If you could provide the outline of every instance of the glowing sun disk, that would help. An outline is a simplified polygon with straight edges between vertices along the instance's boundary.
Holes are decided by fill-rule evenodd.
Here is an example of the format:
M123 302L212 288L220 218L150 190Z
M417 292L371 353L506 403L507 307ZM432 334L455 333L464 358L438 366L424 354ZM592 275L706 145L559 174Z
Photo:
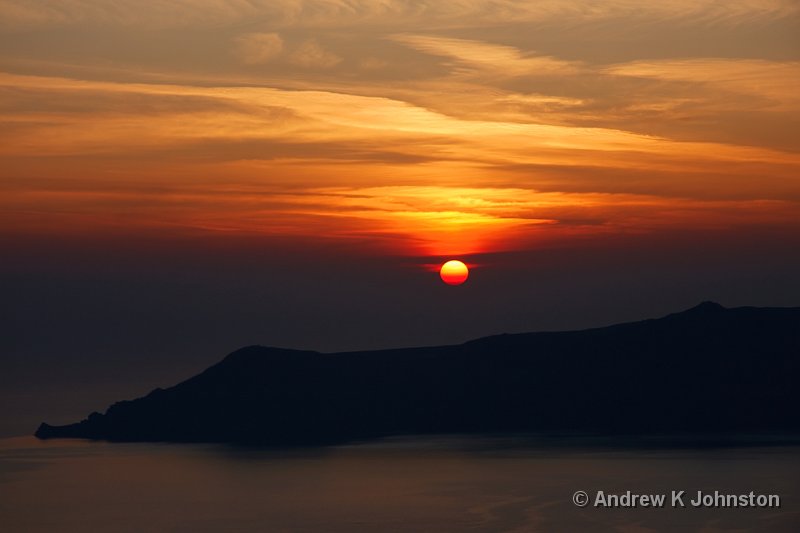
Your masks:
M469 275L468 267L462 262L457 260L450 260L443 264L440 270L440 276L443 281L449 285L461 285L466 281Z

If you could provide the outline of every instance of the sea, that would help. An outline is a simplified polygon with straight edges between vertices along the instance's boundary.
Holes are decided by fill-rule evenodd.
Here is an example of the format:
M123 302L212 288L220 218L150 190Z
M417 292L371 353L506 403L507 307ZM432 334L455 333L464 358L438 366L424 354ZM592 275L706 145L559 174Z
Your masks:
M41 441L31 437L0 439L0 531L7 533L66 532L249 532L581 532L800 532L800 445L749 439L738 445L713 441L687 443L669 439L627 440L569 436L522 436L484 437L408 437L339 446L283 449L207 444L115 443L79 440ZM777 496L781 506L758 506L757 497ZM698 490L711 505L693 506ZM652 496L665 495L662 506L653 505ZM683 490L682 506L671 498ZM743 505L718 505L735 500Z

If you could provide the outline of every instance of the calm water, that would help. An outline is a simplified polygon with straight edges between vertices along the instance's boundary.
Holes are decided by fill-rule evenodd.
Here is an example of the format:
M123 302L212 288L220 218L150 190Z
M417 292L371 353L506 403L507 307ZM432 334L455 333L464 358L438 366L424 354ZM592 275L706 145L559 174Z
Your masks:
M387 441L375 444L295 451L253 450L207 445L112 444L77 441L40 442L30 438L0 440L0 532L117 532L298 531L302 532L465 531L632 531L800 531L800 447L777 447L689 450L614 448L587 444L564 446L509 439L415 439ZM574 506L571 495L583 489L593 497L598 489L611 493L665 493L680 489L692 496L698 490L744 493L755 492L779 494L782 508L691 508L662 508L615 509Z

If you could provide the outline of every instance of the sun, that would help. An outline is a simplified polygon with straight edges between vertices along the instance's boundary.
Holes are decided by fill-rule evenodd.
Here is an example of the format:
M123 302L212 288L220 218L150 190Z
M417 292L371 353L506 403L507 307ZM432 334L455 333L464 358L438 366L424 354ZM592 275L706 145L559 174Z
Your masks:
M449 285L461 285L466 281L469 275L469 269L464 263L458 260L450 260L444 263L440 269L440 276L443 281Z

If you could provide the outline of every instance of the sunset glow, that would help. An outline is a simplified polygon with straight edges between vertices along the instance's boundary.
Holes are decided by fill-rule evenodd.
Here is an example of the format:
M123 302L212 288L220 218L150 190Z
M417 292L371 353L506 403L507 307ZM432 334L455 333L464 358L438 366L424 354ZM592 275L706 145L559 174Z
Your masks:
M703 229L735 231L741 228L799 227L800 158L796 132L800 56L793 40L752 40L746 53L739 45L741 28L767 33L797 26L798 7L795 2L740 0L729 3L671 1L644 8L637 2L618 2L588 9L584 0L500 7L495 1L438 2L418 11L407 1L340 3L334 0L261 2L197 1L189 14L162 0L117 3L113 11L91 1L71 10L49 0L35 3L11 1L0 4L4 39L15 44L0 53L2 226L18 235L75 233L87 237L109 231L274 236L353 243L390 255L427 256L505 252L629 234L655 234ZM81 39L115 33L100 51L87 53ZM682 49L658 40L676 29L685 30ZM624 46L625 39L652 41L649 48ZM505 31L522 23L539 31Z

